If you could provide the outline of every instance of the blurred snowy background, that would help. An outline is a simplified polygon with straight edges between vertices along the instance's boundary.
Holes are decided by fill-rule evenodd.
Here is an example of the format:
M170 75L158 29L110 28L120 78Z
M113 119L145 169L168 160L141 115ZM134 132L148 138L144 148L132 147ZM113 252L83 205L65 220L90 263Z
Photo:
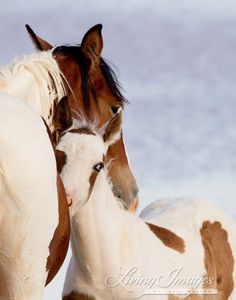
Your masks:
M124 131L126 143L133 170L140 188L140 209L157 198L172 196L197 196L214 200L236 218L236 52L236 2L232 0L110 0L39 0L22 0L6 1L0 0L1 7L0 14L0 64L6 64L16 56L32 52L33 48L24 28L24 23L29 23L38 34L53 44L70 43L80 43L84 34L89 28L97 23L103 23L104 50L103 56L115 64L125 95L131 104L126 107L124 122ZM45 292L45 300L60 299L66 268L66 263L61 272Z

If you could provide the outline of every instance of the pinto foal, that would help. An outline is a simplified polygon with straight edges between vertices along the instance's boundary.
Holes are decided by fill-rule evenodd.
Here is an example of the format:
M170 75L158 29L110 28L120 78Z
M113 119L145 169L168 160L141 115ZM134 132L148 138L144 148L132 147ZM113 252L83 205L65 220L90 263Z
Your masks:
M74 121L73 125L69 127L72 121L67 105L57 111L57 121L62 120L60 129L62 133L57 148L57 157L62 179L68 196L73 201L70 210L72 232L71 236L72 250L73 254L68 269L63 294L63 300L91 299L102 300L117 299L121 300L141 297L141 299L153 299L150 295L154 293L154 299L174 299L183 298L175 289L185 289L185 299L230 299L234 289L235 275L234 264L236 244L236 223L230 218L213 205L203 201L167 200L154 203L144 210L141 218L120 209L112 190L111 182L107 175L107 166L104 160L108 146L119 138L121 125L121 115L119 111L102 130L98 131L92 126L79 121ZM205 292L210 292L215 295L193 295L205 288ZM162 292L168 288L169 292Z

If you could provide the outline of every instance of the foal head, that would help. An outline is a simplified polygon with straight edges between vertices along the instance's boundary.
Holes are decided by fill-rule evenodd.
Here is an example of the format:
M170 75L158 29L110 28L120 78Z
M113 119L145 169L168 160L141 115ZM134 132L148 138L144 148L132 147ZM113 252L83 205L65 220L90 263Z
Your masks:
M50 44L35 34L29 26L27 28L34 43L39 50L52 50L53 55L59 67L66 79L70 87L67 91L70 107L75 113L74 117L82 111L90 121L98 120L98 127L104 126L117 112L119 108L123 108L126 101L121 92L119 84L113 71L101 56L103 45L103 41L101 31L103 26L99 24L93 27L85 34L80 45L72 46L65 45L52 48ZM113 164L109 171L109 174L113 183L113 191L116 196L124 200L125 208L130 208L137 200L138 189L133 175L130 168L123 141L122 134L117 142L111 145L108 150L107 155L108 160L113 160Z
M97 130L96 126L87 122L84 118L80 119L74 120L72 125L72 117L65 97L59 104L56 110L55 115L60 133L59 142L56 149L56 154L58 169L61 175L68 196L72 200L71 211L72 214L77 211L79 207L85 203L89 198L96 180L98 174L104 167L106 154L108 147L118 139L119 139L121 131L121 110L114 116L111 119L103 128Z

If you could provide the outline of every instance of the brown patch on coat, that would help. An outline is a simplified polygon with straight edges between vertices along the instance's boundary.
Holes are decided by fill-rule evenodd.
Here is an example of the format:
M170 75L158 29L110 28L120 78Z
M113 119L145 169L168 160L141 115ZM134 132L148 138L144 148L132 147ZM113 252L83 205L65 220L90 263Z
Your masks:
M64 151L59 150L55 150L56 161L57 165L57 170L59 174L61 173L63 168L66 163L67 157Z
M152 232L161 240L164 245L180 253L184 253L185 251L185 245L184 240L171 231L165 228L161 227L155 225L150 223L146 223L149 227Z
M93 190L94 185L96 181L97 177L99 173L100 172L94 171L93 171L89 179L90 186L89 188L88 199L89 199L91 194Z
M59 213L59 223L56 229L52 240L50 243L49 248L50 254L48 258L47 263L46 269L49 271L47 279L46 284L50 283L57 273L62 265L66 256L68 250L70 238L70 220L67 199L65 191L64 186L60 177L58 173L57 178L58 199Z
M63 296L63 300L97 300L94 297L86 295L80 294L76 292L71 292L69 295L65 296Z
M63 263L67 253L69 247L70 235L70 220L67 199L65 191L64 186L61 179L59 174L57 174L57 182L58 200L58 204L59 222L49 246L49 256L47 260L46 270L48 270L48 274L46 282L46 285L51 282L61 267ZM55 153L54 144L50 130L43 118L42 118L44 122L52 147Z
M204 288L215 288L218 290L217 299L224 300L229 299L234 287L233 276L234 260L231 248L228 239L228 235L226 230L222 228L221 222L216 222L212 223L209 221L204 221L200 230L200 232L202 239L202 243L204 248L205 260L205 265L207 273L207 278L215 278L214 285L208 285Z

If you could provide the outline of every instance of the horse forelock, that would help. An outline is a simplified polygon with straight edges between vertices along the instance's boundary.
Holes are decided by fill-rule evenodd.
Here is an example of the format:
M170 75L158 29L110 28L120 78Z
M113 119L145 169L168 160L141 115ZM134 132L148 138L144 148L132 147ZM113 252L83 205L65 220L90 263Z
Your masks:
M53 104L58 102L66 93L65 84L69 85L68 84L58 66L56 61L53 58L51 50L46 52L40 52L25 56L20 59L15 59L11 65L2 67L0 70L0 82L5 85L11 82L15 76L24 76L25 72L29 72L33 77L38 89L41 107L41 114L47 122L50 127L55 105Z
M98 124L99 126L99 120L95 118L92 122L82 111L78 112L73 110L75 117L73 120L73 122L70 128L69 128L64 132L67 132L73 130L86 129L92 133L98 133L99 129Z

